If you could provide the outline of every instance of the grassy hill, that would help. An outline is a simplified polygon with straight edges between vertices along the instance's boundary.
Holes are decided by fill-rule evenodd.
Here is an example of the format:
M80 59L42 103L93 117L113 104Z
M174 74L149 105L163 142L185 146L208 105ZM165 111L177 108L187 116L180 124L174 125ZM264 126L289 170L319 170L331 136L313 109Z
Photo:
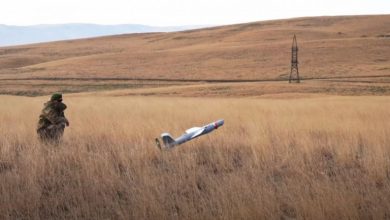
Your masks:
M0 48L0 83L0 94L9 94L35 96L58 91L66 93L120 89L129 89L133 90L139 88L170 87L174 85L201 84L205 82L222 83L235 83L234 86L226 85L229 89L223 93L217 92L218 96L242 94L263 95L263 86L254 85L248 86L243 81L278 81L287 79L290 71L291 47L293 34L297 34L299 50L300 74L305 80L328 80L324 83L309 84L300 88L299 92L342 94L352 95L359 94L390 94L390 15L369 16L313 17L257 22L170 33L153 33L121 35L105 37ZM197 87L187 87L181 92L162 92L164 94L180 95L184 92L190 96L198 94ZM282 91L297 92L294 88L285 88L285 84L281 86L267 85L266 91ZM162 90L153 91L141 94L161 94ZM242 88L255 88L255 90L241 92ZM216 85L208 85L213 89Z
M325 17L260 22L173 33L137 34L12 47L0 48L0 208L0 219L388 219L390 215L390 64L390 15L379 16ZM17 97L3 94L35 96L48 94L54 91L64 92L64 101L68 107L65 113L70 123L59 146L51 146L40 142L36 133L37 118L49 96L35 97ZM170 132L175 138L191 126L199 126L220 118L225 120L226 125L212 133L172 149L160 151L155 145L155 139L163 132ZM290 66L291 41L294 33L298 36L300 67L301 74L305 79L299 84L286 82Z
M211 79L222 80L253 79L257 80L270 79L285 79L288 75L289 71L292 36L296 34L298 39L300 68L302 77L306 78L352 76L361 76L390 75L390 15L377 16L316 17L258 22L171 33L132 34L80 40L65 41L50 43L0 48L0 78L50 77L93 78L115 77L145 79L187 79L202 80Z

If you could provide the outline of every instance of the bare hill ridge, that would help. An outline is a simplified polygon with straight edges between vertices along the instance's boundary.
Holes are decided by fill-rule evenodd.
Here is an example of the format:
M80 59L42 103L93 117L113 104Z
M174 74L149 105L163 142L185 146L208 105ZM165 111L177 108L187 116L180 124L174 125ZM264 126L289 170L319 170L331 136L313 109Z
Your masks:
M250 23L171 33L134 34L39 44L0 48L0 78L114 78L196 80L263 80L287 78L289 72L291 43L293 34L297 35L299 50L300 71L303 78L366 76L390 76L390 15L378 15L376 16L350 16L301 18Z
M67 23L63 24L47 24L23 26L5 25L0 24L0 46L11 46L28 44L46 42L65 40L71 40L76 39L98 37L103 36L123 34L138 33L165 32L170 32L187 30L196 28L196 26L181 26L157 27L144 25L132 24L108 25L104 25L85 23ZM198 26L199 29L202 26Z

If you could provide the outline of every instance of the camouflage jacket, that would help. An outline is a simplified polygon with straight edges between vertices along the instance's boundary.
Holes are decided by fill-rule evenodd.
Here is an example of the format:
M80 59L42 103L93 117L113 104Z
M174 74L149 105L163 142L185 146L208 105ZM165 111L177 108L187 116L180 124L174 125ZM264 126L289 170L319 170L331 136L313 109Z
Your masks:
M53 124L65 123L69 123L68 122L64 114L64 111L67 107L64 103L60 102L52 101L48 101L50 102L45 103L43 109L39 118L38 126L37 130L43 129Z

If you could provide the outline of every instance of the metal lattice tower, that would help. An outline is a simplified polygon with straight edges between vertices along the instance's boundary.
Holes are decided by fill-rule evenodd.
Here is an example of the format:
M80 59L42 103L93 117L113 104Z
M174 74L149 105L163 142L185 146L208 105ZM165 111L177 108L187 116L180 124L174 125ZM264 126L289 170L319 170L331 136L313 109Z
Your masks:
M298 83L300 83L299 73L298 66L298 48L295 34L294 34L292 46L292 55L291 66L291 70L289 79L289 83L293 82L294 81Z

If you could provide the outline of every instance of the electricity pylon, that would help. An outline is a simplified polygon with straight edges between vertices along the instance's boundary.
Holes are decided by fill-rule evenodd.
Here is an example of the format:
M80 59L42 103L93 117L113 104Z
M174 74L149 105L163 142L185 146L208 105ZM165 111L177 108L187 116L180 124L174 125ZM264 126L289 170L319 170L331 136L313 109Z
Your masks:
M299 73L298 66L298 48L295 34L294 34L292 46L292 55L291 66L291 70L289 79L289 83L293 82L294 81L298 83L300 83Z

